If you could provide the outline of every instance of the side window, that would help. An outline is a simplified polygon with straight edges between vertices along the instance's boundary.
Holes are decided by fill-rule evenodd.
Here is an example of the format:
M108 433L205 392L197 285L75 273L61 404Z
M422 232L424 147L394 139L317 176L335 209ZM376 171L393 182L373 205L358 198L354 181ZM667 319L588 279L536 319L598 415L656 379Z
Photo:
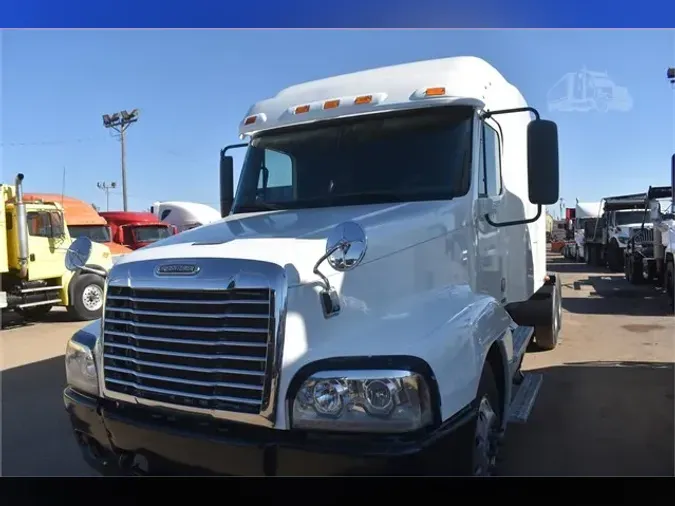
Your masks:
M260 171L257 188L257 193L260 198L269 202L291 200L293 197L293 162L289 155L279 152L271 150L265 150L264 157L264 163Z
M55 211L50 212L51 224L51 237L63 237L65 234L63 215L59 212Z
M51 237L51 232L50 215L46 212L28 212L27 217L28 231L31 236L40 237Z
M169 215L171 213L171 209L166 209L168 210L165 210L161 213L160 220L161 221L165 220Z
M481 151L482 149L481 157L483 161L482 166L482 181L480 187L480 196L496 196L500 194L502 190L501 165L501 149L499 136L496 130L483 122L483 130Z

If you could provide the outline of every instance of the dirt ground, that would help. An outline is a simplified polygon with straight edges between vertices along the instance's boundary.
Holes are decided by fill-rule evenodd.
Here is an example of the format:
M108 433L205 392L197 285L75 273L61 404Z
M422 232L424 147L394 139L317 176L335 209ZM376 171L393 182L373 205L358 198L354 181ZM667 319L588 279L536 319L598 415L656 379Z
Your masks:
M553 352L528 352L523 368L544 373L544 380L538 400L527 424L510 426L500 458L499 474L526 476L536 475L573 476L613 475L675 475L674 403L675 317L667 315L666 298L649 286L633 287L621 275L610 274L552 257L550 269L562 274L564 308L562 341ZM3 319L0 344L2 408L1 475L94 476L81 459L64 412L61 394L65 379L63 355L67 339L83 324L68 322L64 312L55 310L45 323L23 326L15 319Z

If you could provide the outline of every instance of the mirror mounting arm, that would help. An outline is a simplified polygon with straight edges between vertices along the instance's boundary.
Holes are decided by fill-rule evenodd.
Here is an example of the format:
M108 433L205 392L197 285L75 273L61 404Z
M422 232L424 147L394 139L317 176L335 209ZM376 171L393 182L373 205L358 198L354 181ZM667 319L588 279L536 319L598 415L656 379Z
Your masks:
M535 116L536 120L540 120L540 114L535 108L531 107L524 107L520 108L505 109L492 111L485 111L480 114L481 119L486 119L491 117L495 115L515 113L524 112L531 112Z
M104 278L107 278L107 272L93 268L85 266L79 268L81 271L89 273L98 275Z
M486 222L490 225L494 227L506 227L510 226L527 224L536 222L540 218L542 214L542 206L540 203L537 207L537 212L535 217L529 219L519 220L504 222L494 222L488 214L484 215Z

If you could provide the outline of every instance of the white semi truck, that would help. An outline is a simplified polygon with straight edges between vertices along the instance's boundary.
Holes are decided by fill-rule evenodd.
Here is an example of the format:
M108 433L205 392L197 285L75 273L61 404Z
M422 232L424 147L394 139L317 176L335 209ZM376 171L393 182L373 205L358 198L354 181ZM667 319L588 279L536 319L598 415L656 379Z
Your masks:
M121 258L107 278L104 318L76 333L67 345L65 405L86 462L103 474L225 474L229 475L424 474L490 475L494 469L497 450L508 423L527 420L543 376L521 372L521 362L530 341L545 349L555 348L561 324L560 279L546 269L545 215L541 207L558 202L558 144L556 123L540 119L516 88L488 63L475 57L456 57L387 67L300 84L252 106L239 127L247 149L235 197L233 189L233 159L221 150L221 197L224 219L150 245ZM85 238L71 247L70 266L75 270L88 254Z

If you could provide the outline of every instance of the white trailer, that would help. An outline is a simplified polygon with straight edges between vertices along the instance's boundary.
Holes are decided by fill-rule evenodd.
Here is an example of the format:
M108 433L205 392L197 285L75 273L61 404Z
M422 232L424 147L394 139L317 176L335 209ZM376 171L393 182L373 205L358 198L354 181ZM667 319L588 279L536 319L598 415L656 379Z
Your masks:
M156 202L151 206L150 211L158 217L160 221L176 226L179 233L183 231L198 227L218 220L222 217L217 210L204 204L192 202L166 201L168 202Z
M387 67L296 85L252 106L239 128L248 145L235 197L232 186L233 158L221 151L221 201L228 214L224 220L176 235L125 256L114 267L108 279L104 319L74 334L66 353L68 387L63 394L76 437L89 464L102 473L279 475L338 474L491 474L507 423L527 420L543 376L521 372L521 361L531 340L544 349L554 349L561 326L560 279L546 267L545 206L558 202L558 143L556 123L540 119L518 90L487 62L473 57L456 57Z

